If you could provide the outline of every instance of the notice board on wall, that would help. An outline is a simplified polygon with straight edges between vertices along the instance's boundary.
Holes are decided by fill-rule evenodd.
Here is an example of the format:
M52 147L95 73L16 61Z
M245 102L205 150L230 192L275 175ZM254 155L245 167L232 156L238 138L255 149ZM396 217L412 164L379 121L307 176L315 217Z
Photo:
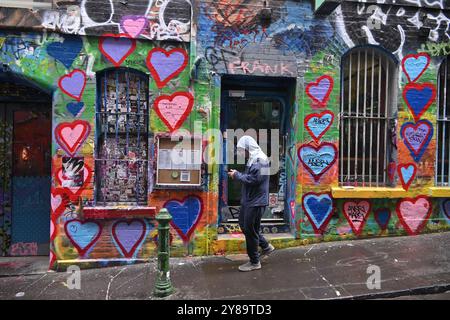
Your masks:
M158 137L157 144L156 184L158 186L201 186L201 174L202 168L201 164L202 160L202 146L201 139L194 138L189 141L174 141L169 137Z

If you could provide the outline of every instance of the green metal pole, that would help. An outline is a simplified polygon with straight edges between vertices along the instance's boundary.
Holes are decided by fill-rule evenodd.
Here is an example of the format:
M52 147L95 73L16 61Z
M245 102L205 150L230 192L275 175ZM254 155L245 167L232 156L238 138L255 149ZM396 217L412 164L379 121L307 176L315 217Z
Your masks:
M154 296L159 297L164 297L168 296L174 292L174 289L171 283L170 276L170 268L169 264L170 250L169 240L170 232L169 234L170 229L169 222L171 221L172 217L166 208L161 209L156 217L158 224L158 261L157 278L155 283L155 287L153 292Z

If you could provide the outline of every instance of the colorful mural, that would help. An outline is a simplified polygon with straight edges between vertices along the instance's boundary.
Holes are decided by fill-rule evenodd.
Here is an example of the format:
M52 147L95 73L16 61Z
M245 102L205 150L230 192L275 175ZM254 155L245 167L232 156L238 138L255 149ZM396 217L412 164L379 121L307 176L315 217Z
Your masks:
M167 208L172 213L171 234L172 253L176 256L245 252L245 242L232 224L227 238L218 235L219 215L220 161L203 162L200 187L162 187L155 184L157 146L155 137L181 130L187 134L201 133L203 151L210 159L219 160L222 152L212 147L220 143L212 130L220 129L221 83L223 76L289 77L297 80L287 114L282 190L290 236L273 239L276 248L316 242L382 236L410 235L450 230L450 189L441 186L439 194L433 192L436 162L436 112L438 96L437 74L441 62L448 50L447 13L437 8L430 11L431 27L425 37L415 31L425 28L411 19L418 12L413 6L385 3L375 4L379 9L376 14L368 14L366 2L344 2L329 16L315 16L310 2L286 1L271 2L273 12L270 23L262 22L258 14L263 4L255 0L222 2L198 1L194 4L186 0L138 1L134 9L124 10L116 1L106 0L103 5L111 10L94 19L93 1L82 1L62 9L46 11L23 27L41 27L43 31L0 30L0 63L11 72L24 77L53 92L52 171L50 226L50 267L54 269L85 261L103 266L113 262L132 263L156 255L157 223L151 209ZM340 188L339 180L341 77L341 59L351 49L366 45L378 47L392 55L397 62L398 90L396 120L391 136L397 152L388 169L393 184L379 189L362 187ZM10 245L11 218L9 208L10 187L8 162L0 161L0 252L34 253L37 249L30 245ZM8 124L0 117L0 160L8 157L11 141ZM148 84L122 74L122 70L132 70L148 80ZM97 201L100 187L105 199L118 198L117 204ZM86 208L98 208L99 216L86 216ZM0 16L0 27L11 24L10 18ZM148 162L141 166L141 155L148 155ZM107 214L108 210L122 212L118 217ZM110 164L99 170L99 163L111 160ZM110 72L111 78L99 76L104 72ZM140 125L148 129L141 137ZM137 178L138 172L144 172L146 177ZM382 21L379 30L371 27ZM101 179L110 181L99 187ZM0 12L17 9L0 8Z

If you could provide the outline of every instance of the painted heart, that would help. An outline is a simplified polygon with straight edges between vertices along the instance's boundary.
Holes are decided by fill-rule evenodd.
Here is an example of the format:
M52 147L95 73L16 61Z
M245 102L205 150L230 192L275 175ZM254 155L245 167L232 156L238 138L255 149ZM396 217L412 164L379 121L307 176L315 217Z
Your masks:
M148 25L148 20L143 16L138 16L128 15L130 16L125 16L121 18L121 23L120 23L122 28L127 34L133 38L137 38L147 27Z
M448 220L450 221L450 199L446 199L441 202L442 210L442 211L447 219Z
M172 216L171 225L177 232L184 242L188 242L190 239L195 229L199 222L203 212L203 203L201 198L195 195L191 195L186 197L180 201L178 200L169 200L165 202L164 206L169 212Z
M64 35L63 42L53 42L48 45L46 50L47 50L48 55L52 57L56 60L60 62L68 69L71 67L74 61L78 56L81 51L83 46L83 42L81 37L77 36L69 35Z
M56 224L57 226L56 219L53 217L51 217L50 222L50 241L54 241L55 238L57 233L56 230Z
M85 255L92 247L96 243L100 236L102 229L101 225L95 221L83 221L76 219L69 221L65 223L64 229L67 236L78 252L81 257L85 256Z
M157 114L170 130L171 132L179 128L183 123L191 111L194 103L194 98L190 93L186 92L176 92L170 96L164 95L160 96L155 100L154 105L154 109Z
M114 223L112 227L112 235L114 240L117 245L120 252L125 258L131 258L137 253L138 249L143 242L147 231L147 226L145 222L141 219L135 219L128 221L124 220L120 220Z
M71 72L61 77L58 82L59 87L64 93L70 97L75 99L80 103L86 84L86 73L82 70L76 69Z
M363 229L371 210L371 205L369 201L363 200L361 201L348 201L344 202L343 209L344 214L352 229L354 234L359 237Z
M72 156L74 155L84 142L90 133L91 128L89 122L81 120L76 120L70 123L64 122L59 124L55 129L55 138L58 143L63 149L67 153Z
M136 46L136 40L132 38L126 34L103 34L99 41L99 49L102 53L115 67L119 67L131 53L135 50Z
M70 194L71 194L71 199L78 199L82 192L90 182L92 177L92 169L86 164L84 164L83 173L83 184L80 186L76 186L70 185L71 180L64 176L62 168L60 168L55 176L57 181L60 185L62 187Z
M313 177L315 181L318 181L323 174L335 163L337 155L337 149L335 145L331 143L322 143L317 147L310 144L305 144L301 146L298 150L298 157L302 164Z
M408 189L415 177L417 170L417 168L415 164L411 163L406 163L408 164L399 164L397 168L400 181L401 181L402 185L405 190L409 190Z
M331 126L333 122L334 118L334 113L328 110L322 112L318 114L317 113L311 114L305 117L304 123L307 130L315 142L319 143L320 140L326 132Z
M323 107L327 104L328 100L333 88L334 83L333 78L327 75L323 75L314 82L309 83L306 87L306 92L309 97L317 104L322 107Z
M428 83L421 84L413 83L408 83L403 90L403 98L406 103L416 122L420 119L423 114L431 105L434 101L436 96L436 89L434 84Z
M433 135L433 127L430 121L426 120L421 120L416 123L407 122L402 125L400 132L402 138L405 144L410 151L411 155L416 162L420 161Z
M49 262L49 270L52 269L56 261L56 257L55 253L51 250L50 249Z
M428 67L430 63L430 56L426 53L420 53L418 54L410 54L405 56L402 61L402 68L407 77L409 82L414 82L419 79Z
M65 192L64 190L57 188L52 188L50 195L51 201L52 216L58 217L64 210L66 206L66 203L64 198Z
M406 231L410 235L415 235L419 233L423 228L426 224L428 219L432 212L432 208L431 203L426 196L419 196L415 198L405 198L398 201L396 209L399 219Z
M333 208L333 201L329 193L324 193L320 194L311 192L304 195L302 201L302 206L304 211L311 223L316 233L323 233L330 220L332 216Z
M150 51L149 52L146 60L147 66L157 85L159 89L160 88L164 87L169 81L178 75L183 71L186 66L188 62L188 57L186 51L180 48L176 48L171 50L167 52L167 51L161 48L155 48Z
M375 220L378 224L379 225L381 230L385 230L387 227L388 226L391 215L391 213L389 209L387 208L379 208L381 209L377 209L374 214Z
M75 117L80 116L81 114L84 110L84 104L83 102L79 102L75 103L76 102L69 102L66 107L69 112Z
M290 202L290 209L292 220L293 221L295 221L296 209L295 210L296 204L297 203L293 200L291 201Z

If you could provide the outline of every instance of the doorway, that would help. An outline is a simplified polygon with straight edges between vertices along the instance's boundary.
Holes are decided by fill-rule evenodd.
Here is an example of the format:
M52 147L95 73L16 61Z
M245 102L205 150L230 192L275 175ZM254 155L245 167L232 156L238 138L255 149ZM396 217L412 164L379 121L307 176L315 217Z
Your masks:
M52 104L50 94L42 90L25 79L11 75L6 79L0 75L0 106L0 120L3 139L0 143L0 157L3 161L0 174L0 227L2 236L0 240L1 255L22 256L48 255L50 243L50 200L51 178L51 134L52 130L51 117Z
M269 204L262 218L262 233L288 233L290 229L289 217L285 194L287 180L284 163L285 159L287 135L290 124L289 117L291 113L292 99L295 87L295 80L287 78L276 78L237 76L222 77L221 118L221 128L223 140L223 163L220 169L219 208L219 224L218 233L222 234L239 232L238 222L241 194L241 184L228 177L227 173L231 168L242 172L245 168L245 163L239 163L236 155L230 162L230 154L235 154L237 141L242 134L253 134L261 148L271 159L272 168L279 168L272 173L269 182Z

